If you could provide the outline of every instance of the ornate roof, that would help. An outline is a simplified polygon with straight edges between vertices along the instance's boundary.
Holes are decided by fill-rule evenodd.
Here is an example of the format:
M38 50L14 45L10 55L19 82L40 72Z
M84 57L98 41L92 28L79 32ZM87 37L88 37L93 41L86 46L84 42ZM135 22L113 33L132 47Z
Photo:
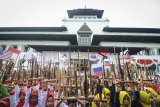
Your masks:
M77 33L92 33L91 29L89 27L85 22L80 28Z
M79 9L67 10L68 16L70 18L74 18L72 17L76 15L87 16L97 16L97 18L102 18L102 17L104 10L93 9L89 9L85 8L83 9Z

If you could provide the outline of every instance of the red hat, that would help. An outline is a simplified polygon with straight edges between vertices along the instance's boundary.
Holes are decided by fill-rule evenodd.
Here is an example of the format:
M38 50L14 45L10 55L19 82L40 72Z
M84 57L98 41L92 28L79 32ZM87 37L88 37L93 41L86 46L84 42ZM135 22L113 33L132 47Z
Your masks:
M51 97L53 101L54 102L54 96L49 92L47 96L46 103L49 97L50 98ZM54 107L54 103L53 104L53 107ZM47 102L46 105L47 107Z
M32 90L31 95L30 93L29 103L31 98L31 97L35 96L38 97L38 91L36 90ZM30 104L31 107L33 106L34 107L38 102L34 103L35 104L31 103Z
M39 84L39 81L37 79L34 83L34 87L35 86Z
M156 91L157 91L158 87L156 84L151 84L151 88L152 88Z
M32 90L30 97L33 96L38 96L38 91L36 90Z
M26 96L26 92L24 90L20 90L19 95L22 93L25 97Z
M24 86L24 84L21 80L19 83L19 86Z
M48 88L46 87L42 90L44 91L48 91Z
M10 107L10 102L6 101L0 101L0 105L5 105L6 107Z
M26 82L25 81L24 86L28 86L28 82Z

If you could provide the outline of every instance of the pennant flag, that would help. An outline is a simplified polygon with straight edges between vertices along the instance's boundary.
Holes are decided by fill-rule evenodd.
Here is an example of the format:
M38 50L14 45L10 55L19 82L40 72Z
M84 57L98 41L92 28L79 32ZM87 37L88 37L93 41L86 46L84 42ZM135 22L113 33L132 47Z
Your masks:
M63 54L63 55L59 53L59 60L58 58L59 62L59 66L62 67L64 67L67 60L67 58L66 54Z
M106 56L108 49L109 48L106 48L98 52L98 54L104 56L102 57L108 58L108 56Z
M94 76L100 76L104 74L103 67L101 64L92 64L91 71L91 75Z
M3 52L2 56L1 54L0 56L0 59L4 60L5 61L6 61L11 58L11 57L13 53L14 52L7 51Z
M89 57L90 61L97 61L97 54L89 54Z
M121 59L130 59L129 51L127 50L120 52L120 55Z
M46 54L43 58L43 65L45 66L49 65L49 58Z
M7 50L17 54L21 54L19 53L22 52L14 48L9 47L11 48L7 48L9 49Z
M31 59L26 60L29 62L32 62L37 60L37 59L32 53L32 55Z
M109 58L105 59L104 60L104 66L110 66L111 64L111 60L110 62Z
M2 55L4 51L5 50L0 49L0 55Z
M30 52L26 54L24 58L26 60L30 63L37 60L37 58L31 53L33 52Z

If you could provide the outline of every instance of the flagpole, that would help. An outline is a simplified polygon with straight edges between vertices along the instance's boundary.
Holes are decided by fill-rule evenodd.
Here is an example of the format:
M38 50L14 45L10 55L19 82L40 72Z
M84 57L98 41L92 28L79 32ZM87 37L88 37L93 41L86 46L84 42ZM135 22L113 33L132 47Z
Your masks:
M74 66L74 70L75 76L76 88L76 95L78 98L78 87L77 84L78 86L77 81L77 70L75 68L75 64Z
M104 63L104 56L102 56L103 58L103 70L104 74L102 75L103 79L103 86L104 84L105 73L105 69L104 66L105 68ZM108 75L107 76L108 78Z
M119 68L118 66L120 72L121 78L123 81L124 79L124 73L121 68L120 58L119 54L117 54L118 60L118 64Z
M87 89L88 91L87 82L87 76L86 71L87 73L86 68L86 63L84 58L84 72L85 76L84 87L84 93L86 98L87 96Z
M117 72L114 74L117 74L117 78L120 78L118 68L118 59L116 51L116 47L114 47L114 51L115 59L115 65L117 69ZM115 70L115 67L114 68Z

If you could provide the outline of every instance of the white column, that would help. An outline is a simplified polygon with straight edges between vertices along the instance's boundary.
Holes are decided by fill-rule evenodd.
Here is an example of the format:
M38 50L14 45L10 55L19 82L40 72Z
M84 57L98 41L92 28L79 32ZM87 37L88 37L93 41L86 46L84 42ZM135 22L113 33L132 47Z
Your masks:
M158 55L158 48L152 48L152 55Z

